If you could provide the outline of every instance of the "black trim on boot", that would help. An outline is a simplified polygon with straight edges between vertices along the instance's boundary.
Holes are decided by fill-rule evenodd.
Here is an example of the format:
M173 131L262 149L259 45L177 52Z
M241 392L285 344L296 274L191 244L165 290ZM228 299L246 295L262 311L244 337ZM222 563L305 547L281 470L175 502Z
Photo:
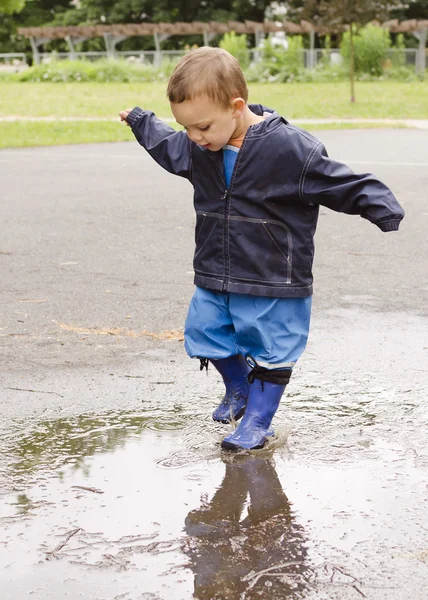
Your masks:
M269 369L258 365L254 359L248 354L246 358L247 363L252 369L248 375L248 380L251 384L256 378L262 382L265 381L285 386L288 384L292 374L292 368L280 369Z
M199 358L200 362L200 371L203 371L204 367L206 369L207 375L208 373L209 359L207 358Z

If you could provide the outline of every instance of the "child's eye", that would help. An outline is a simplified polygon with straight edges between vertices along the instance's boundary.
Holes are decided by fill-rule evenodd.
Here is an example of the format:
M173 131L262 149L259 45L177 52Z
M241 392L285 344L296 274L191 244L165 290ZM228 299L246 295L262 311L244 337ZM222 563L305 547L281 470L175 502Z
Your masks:
M207 131L209 129L210 125L200 128L200 131Z

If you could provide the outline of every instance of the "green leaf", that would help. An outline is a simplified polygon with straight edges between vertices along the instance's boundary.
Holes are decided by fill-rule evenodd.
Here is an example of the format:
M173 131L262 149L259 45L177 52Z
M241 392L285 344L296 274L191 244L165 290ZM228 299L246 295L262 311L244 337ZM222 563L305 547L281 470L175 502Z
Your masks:
M0 13L9 14L20 12L25 7L26 0L0 0Z

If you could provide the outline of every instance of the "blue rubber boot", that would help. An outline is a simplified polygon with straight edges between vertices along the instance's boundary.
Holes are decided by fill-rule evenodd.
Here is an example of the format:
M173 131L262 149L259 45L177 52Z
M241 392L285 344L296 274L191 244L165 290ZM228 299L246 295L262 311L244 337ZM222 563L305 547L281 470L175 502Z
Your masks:
M210 359L210 361L219 372L221 374L226 387L226 392L220 404L214 411L212 416L214 421L227 424L242 417L246 408L248 395L250 391L250 384L248 381L247 376L251 369L250 369L242 355L236 355L223 359L216 360Z
M261 448L265 445L268 436L273 435L271 424L286 386L280 384L254 379L251 388L244 417L234 432L233 432L222 441L221 448L229 450L252 449L257 449Z

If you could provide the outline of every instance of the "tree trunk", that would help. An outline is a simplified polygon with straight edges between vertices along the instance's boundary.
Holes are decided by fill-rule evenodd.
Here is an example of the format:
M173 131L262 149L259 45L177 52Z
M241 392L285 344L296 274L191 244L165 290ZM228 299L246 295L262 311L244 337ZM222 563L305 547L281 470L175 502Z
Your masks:
M353 24L351 21L350 26L350 72L351 94L351 100L350 98L351 103L355 103L355 64L354 49L353 28Z

